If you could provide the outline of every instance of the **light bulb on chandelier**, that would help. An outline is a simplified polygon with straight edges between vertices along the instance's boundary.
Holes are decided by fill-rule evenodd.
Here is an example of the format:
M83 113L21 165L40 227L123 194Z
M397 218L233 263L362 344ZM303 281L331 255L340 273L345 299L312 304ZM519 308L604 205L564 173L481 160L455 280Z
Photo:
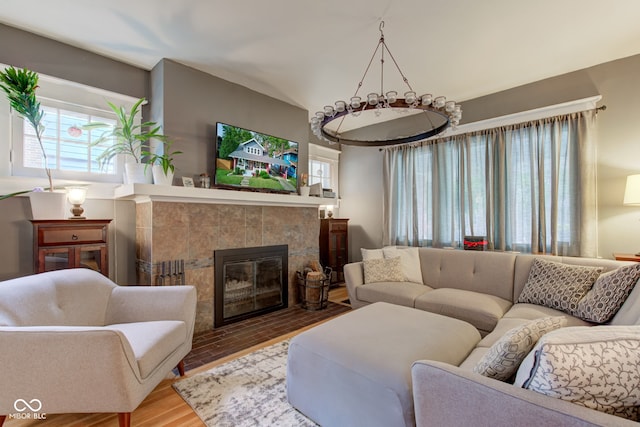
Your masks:
M459 124L462 117L462 107L453 101L447 101L443 95L435 97L431 94L417 95L400 69L395 59L387 47L383 33L384 21L381 21L379 29L381 36L363 76L358 85L355 94L347 101L339 100L332 104L324 106L322 111L316 112L310 122L313 133L320 139L333 143L362 146L382 146L406 143L422 140L441 133L449 127L455 128ZM343 126L345 119L359 117L362 113L373 111L376 117L380 117L382 113L391 110L402 113L418 114L425 119L417 131L410 131L408 135L397 135L393 136L385 135L381 138L373 138L370 133L365 137L360 138L354 135L353 127ZM404 98L398 97L398 92L394 90L384 91L384 72L385 52L389 55L408 89L404 93ZM380 49L381 78L380 93L370 92L364 100L358 93L378 51ZM370 126L371 122L364 125Z

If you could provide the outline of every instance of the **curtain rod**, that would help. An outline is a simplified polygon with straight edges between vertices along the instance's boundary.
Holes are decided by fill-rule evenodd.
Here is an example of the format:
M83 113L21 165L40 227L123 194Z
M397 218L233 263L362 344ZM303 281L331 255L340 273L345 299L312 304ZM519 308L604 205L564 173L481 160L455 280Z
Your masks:
M607 106L605 105L603 105L599 107L595 107L593 110L595 111L596 115L601 111L605 111L607 108ZM379 148L379 151L383 151L386 149L384 148ZM588 109L586 110L582 110L584 111L588 111ZM446 136L443 136L443 138L446 138Z

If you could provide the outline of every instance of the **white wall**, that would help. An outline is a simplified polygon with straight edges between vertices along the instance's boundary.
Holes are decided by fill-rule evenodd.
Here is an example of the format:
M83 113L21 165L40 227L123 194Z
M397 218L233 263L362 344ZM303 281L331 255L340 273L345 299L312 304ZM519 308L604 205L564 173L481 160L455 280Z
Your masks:
M382 246L382 190L383 186L382 175L382 165L383 153L376 148L347 146L343 145L340 160L340 192L341 196L340 213L340 218L349 218L349 262L361 260L360 248L377 248Z

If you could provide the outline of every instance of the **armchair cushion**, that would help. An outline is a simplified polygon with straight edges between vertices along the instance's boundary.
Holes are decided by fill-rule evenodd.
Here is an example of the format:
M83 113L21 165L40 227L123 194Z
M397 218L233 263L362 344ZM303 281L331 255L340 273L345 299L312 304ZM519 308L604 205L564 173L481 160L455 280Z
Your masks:
M122 332L130 344L142 378L148 377L161 363L168 355L170 355L183 344L187 336L187 331L185 323L180 321L150 321L148 322L140 322L109 325L105 329L118 331Z

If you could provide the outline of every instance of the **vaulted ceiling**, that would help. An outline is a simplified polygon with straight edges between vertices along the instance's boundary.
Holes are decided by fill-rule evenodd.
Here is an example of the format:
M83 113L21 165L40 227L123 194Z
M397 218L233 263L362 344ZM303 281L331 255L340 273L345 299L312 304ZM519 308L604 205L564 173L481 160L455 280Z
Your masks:
M312 114L328 103L352 96L378 41L380 20L385 20L384 32L387 44L412 87L419 93L431 93L462 101L590 66L640 53L640 3L636 0L548 0L526 1L502 0L315 0L35 0L2 0L0 22L148 69L166 57L306 109ZM406 90L388 57L385 66L385 89ZM379 62L374 64L360 92L363 96L380 88Z

